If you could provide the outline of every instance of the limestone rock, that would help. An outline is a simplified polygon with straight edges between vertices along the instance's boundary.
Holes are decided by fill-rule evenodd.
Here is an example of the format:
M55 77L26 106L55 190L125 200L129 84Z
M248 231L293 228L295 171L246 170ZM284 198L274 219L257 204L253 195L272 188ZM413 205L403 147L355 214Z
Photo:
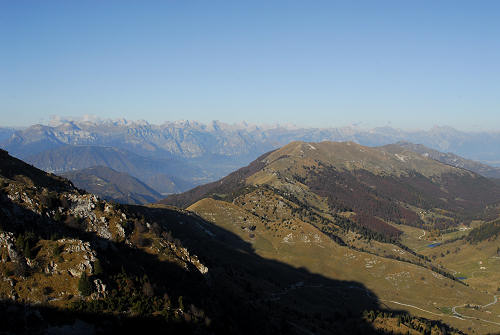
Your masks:
M13 261L17 261L19 257L18 253L15 249L15 242L16 240L13 233L9 232L1 232L0 235L0 249L4 249L4 247L7 251L8 257ZM2 262L5 262L9 260L5 259L2 255Z

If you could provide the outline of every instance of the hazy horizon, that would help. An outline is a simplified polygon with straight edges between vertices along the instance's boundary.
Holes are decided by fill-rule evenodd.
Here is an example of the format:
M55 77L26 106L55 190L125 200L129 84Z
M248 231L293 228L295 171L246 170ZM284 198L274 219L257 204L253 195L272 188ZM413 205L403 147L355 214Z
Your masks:
M149 125L158 126L169 123L194 122L209 126L214 123L221 123L230 126L242 126L266 128L274 128L279 127L293 129L335 129L350 128L369 131L369 130L388 127L396 130L409 131L409 132L428 131L439 128L448 128L462 132L500 132L500 129L492 127L488 128L476 127L470 127L467 129L455 127L445 124L436 124L423 127L399 127L392 124L368 125L362 122L341 124L334 125L314 126L299 124L291 122L252 122L247 120L243 120L231 122L215 119L204 121L193 119L178 119L166 120L155 122L144 119L130 119L123 117L112 118L108 117L100 117L93 115L69 116L59 116L53 115L49 118L45 118L34 123L23 125L0 125L1 128L9 128L17 130L21 130L26 129L32 126L39 125L54 127L67 122L90 122L94 123L115 122L123 121L127 124L134 124L146 123Z

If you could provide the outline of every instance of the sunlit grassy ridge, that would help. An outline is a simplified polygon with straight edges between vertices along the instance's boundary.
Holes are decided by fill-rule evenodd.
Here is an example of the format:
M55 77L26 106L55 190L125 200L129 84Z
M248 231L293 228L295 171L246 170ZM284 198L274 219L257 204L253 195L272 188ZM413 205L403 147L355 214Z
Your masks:
M485 306L493 301L492 293L466 286L458 280L451 280L442 275L456 276L455 270L433 260L428 252L432 243L452 240L467 235L469 230L459 228L477 219L487 219L496 215L493 207L499 200L499 189L494 183L471 172L440 163L396 146L370 148L351 143L312 143L294 142L282 148L261 157L246 168L212 184L212 188L200 188L195 192L178 196L187 204L192 203L188 208L211 222L233 232L250 243L259 255L302 267L329 277L362 282L380 297L383 305L393 308L403 308L419 315L444 320L469 333L472 329L481 333L498 331L496 317L489 308L496 308L495 304L477 311L484 321L467 318L457 318L451 308L464 305Z

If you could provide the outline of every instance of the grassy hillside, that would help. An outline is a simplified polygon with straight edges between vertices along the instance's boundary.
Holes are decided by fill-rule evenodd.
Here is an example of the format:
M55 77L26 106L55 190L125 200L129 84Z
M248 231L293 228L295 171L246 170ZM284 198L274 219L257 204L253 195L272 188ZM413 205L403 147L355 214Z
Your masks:
M500 199L499 187L487 179L471 172L444 164L396 146L370 148L351 143L309 143L295 142L263 156L246 167L214 183L201 186L186 193L166 198L163 203L186 207L216 225L232 232L252 245L256 254L332 278L360 282L376 294L384 305L391 308L401 308L425 317L443 320L467 332L487 333L499 331L495 315L497 306L491 293L481 291L463 284L454 270L434 260L424 249L433 242L418 239L424 231L438 235L460 236L460 227L499 215L495 206Z
M359 251L347 246L341 246L322 232L309 222L298 219L291 219L284 222L272 218L266 221L237 205L214 199L203 199L188 208L217 225L235 233L242 239L250 243L257 254L266 259L272 259L338 280L360 282L376 296L382 305L392 309L402 309L425 318L440 320L459 328L466 333L472 333L472 329L479 333L496 332L499 327L488 322L495 322L492 312L497 313L497 306L493 305L478 311L472 308L463 308L461 312L466 315L479 312L478 317L487 321L457 319L451 311L453 307L467 304L485 306L494 300L493 295L460 284L422 266L395 260L389 256L391 252L396 252L403 258L412 259L408 252L394 245L385 244L374 241L369 242L371 249L380 255ZM311 284L311 289L320 290L321 285Z
M451 239L446 242L431 248L426 248L421 250L437 264L440 264L454 272L456 276L469 285L483 291L498 295L500 291L500 241L497 233L491 234L489 238L482 238L478 239L477 231L485 231L483 227L490 227L492 223L488 223L468 231L468 234L457 240Z
M422 156L398 146L388 146L377 148L364 147L351 142L339 143L332 142L312 143L294 142L284 147L262 156L247 167L239 170L216 182L198 187L185 193L168 197L161 202L183 208L205 197L226 197L230 200L247 186L268 185L280 190L287 191L299 198L303 194L302 202L308 204L308 198L314 198L313 193L327 200L330 212L352 212L351 220L364 227L388 237L397 237L400 233L385 221L400 223L421 227L445 229L455 226L461 221L470 221L477 218L491 218L496 213L485 211L487 207L500 201L500 187L491 181L469 171L453 167Z

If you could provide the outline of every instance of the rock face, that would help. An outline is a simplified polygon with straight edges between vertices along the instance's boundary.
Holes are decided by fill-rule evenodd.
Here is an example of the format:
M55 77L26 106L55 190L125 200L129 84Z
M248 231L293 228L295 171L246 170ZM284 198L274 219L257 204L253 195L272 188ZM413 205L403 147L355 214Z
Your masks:
M83 196L78 196L73 194L69 197L72 202L72 206L70 210L71 214L76 215L83 217L92 216L93 221L97 220L96 219L92 209L95 209L95 205L97 202L97 197L93 195Z
M93 281L95 288L94 292L95 291L92 295L93 300L94 299L105 298L107 295L106 286L102 281L101 279L96 279Z
M12 261L16 261L19 259L19 255L15 249L15 238L13 233L7 232L0 232L0 248L2 251L4 250L8 251L6 253L2 253L2 260L1 258L2 263L5 263L10 260Z
M75 266L67 270L69 274L73 277L80 277L84 271L89 274L93 274L93 264L96 260L96 254L95 250L92 250L89 242L85 242L80 240L73 239L71 240L63 239L58 241L63 244L64 252L70 255L73 254L78 254L78 257L80 260Z
M57 268L58 266L52 259L47 265L44 271L47 274L52 275L57 273Z
M165 248L169 248L171 250L179 257L179 259L183 261L183 265L185 269L189 269L189 264L195 267L201 274L206 275L208 272L208 267L201 263L197 255L191 255L187 249L182 247L179 247L174 243L166 241L162 241L160 245Z

